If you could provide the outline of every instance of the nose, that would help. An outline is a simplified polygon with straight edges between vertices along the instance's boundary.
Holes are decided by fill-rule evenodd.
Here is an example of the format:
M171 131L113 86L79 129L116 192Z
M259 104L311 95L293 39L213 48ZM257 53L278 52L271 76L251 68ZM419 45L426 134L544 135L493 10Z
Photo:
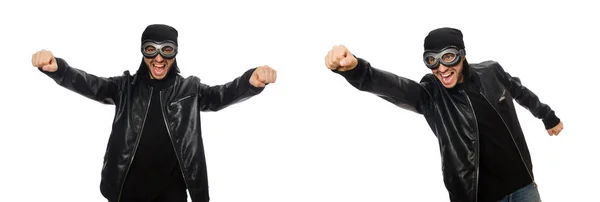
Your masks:
M443 72L447 71L447 70L450 68L442 64L440 64L438 68L438 71Z
M159 53L154 59L156 62L162 62L164 59Z

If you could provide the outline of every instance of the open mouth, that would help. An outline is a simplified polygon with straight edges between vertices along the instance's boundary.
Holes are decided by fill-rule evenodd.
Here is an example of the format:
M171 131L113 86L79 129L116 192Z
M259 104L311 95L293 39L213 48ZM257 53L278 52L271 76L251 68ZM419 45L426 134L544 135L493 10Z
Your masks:
M154 73L155 76L163 76L166 72L166 65L162 64L153 64L153 68L152 69Z
M453 80L454 80L455 75L454 71L449 71L447 72L442 74L441 72L440 74L442 83L445 85L451 85Z

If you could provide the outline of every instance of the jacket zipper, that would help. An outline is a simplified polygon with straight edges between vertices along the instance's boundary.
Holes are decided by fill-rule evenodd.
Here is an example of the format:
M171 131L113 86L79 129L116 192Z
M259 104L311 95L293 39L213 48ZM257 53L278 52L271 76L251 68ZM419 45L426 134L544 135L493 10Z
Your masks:
M179 155L176 149L175 150L175 145L173 141L173 138L170 132L169 126L165 115L163 106L162 97L162 91L159 92L160 100L161 110L163 117L164 123L165 121L165 126L166 128L172 144L174 152L175 152L177 161L178 161L181 174L182 174L183 180L185 184L188 189L187 191L191 198L191 193L189 193L189 187L187 183L186 177L183 171L183 166L181 163Z
M144 125L145 127L145 122L147 117L148 111L150 107L151 102L153 93L153 89L151 86L150 91L150 98L149 98L147 107L142 124L140 132L137 139L136 138L136 142L132 157L129 165L127 168L127 170L123 179L119 193L118 200L116 201L120 201L124 184L127 178L128 173L132 163L135 157L136 152L139 144L139 142L143 133Z
M500 114L499 112L484 95L480 92L480 93L484 98L496 112L501 119L503 123L507 129L510 135L515 147L516 148L523 163L525 167L527 172L529 175L533 183L534 181L532 174L530 172L528 167L516 142L510 129L506 123L504 119Z
M479 130L478 126L477 117L475 113L474 109L470 100L467 93L463 90L460 90L465 94L465 98L466 97L473 114L475 123L475 128L476 138L475 136L476 144L476 163L475 161L476 171L475 190L475 192L474 201L477 202L478 198L478 190L479 170L479 149L480 145L479 140Z

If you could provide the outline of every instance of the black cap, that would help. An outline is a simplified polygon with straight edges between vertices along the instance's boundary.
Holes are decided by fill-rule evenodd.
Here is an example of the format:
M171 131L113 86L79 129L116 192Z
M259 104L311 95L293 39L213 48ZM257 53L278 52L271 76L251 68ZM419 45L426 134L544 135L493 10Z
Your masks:
M455 46L460 49L465 49L462 32L459 29L447 27L442 27L444 28L440 28L430 31L426 37L424 41L424 47L425 51L438 51L448 46Z
M170 26L162 24L153 24L148 26L147 26L142 35L141 41L150 40L159 41L157 42L165 41L169 40L174 42L177 46L178 31L174 28Z

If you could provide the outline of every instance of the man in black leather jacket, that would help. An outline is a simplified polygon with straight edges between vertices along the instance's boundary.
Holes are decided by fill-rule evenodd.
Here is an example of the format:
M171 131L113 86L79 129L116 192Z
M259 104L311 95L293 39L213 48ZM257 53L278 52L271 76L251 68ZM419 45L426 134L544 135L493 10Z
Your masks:
M178 31L171 26L159 24L148 25L142 34L141 51L144 57L136 74L130 75L129 71L125 71L123 75L107 78L96 76L71 66L62 58L54 57L50 51L42 50L32 55L32 64L46 74L61 86L101 103L115 105L116 111L102 169L100 189L104 197L112 202L183 202L187 201L187 190L193 202L209 202L209 193L205 157L202 138L200 112L207 111L217 111L236 103L246 100L260 93L268 83L274 83L276 79L276 71L267 66L249 69L239 77L223 85L210 86L203 83L195 76L184 78L179 75L179 69L176 62Z
M558 135L563 128L563 124L548 105L541 102L533 92L521 84L520 80L506 72L498 62L488 61L476 64L469 64L466 59L466 55L462 32L454 28L445 27L430 31L424 42L424 63L433 72L426 75L418 82L372 67L367 60L354 56L345 46L335 46L328 54L325 59L328 68L344 77L350 84L359 90L374 94L400 107L423 115L438 139L441 154L444 182L449 194L450 200L454 202L494 201L539 202L540 198L533 175L530 154L514 107L513 100L527 109L536 117L542 120L549 135Z

